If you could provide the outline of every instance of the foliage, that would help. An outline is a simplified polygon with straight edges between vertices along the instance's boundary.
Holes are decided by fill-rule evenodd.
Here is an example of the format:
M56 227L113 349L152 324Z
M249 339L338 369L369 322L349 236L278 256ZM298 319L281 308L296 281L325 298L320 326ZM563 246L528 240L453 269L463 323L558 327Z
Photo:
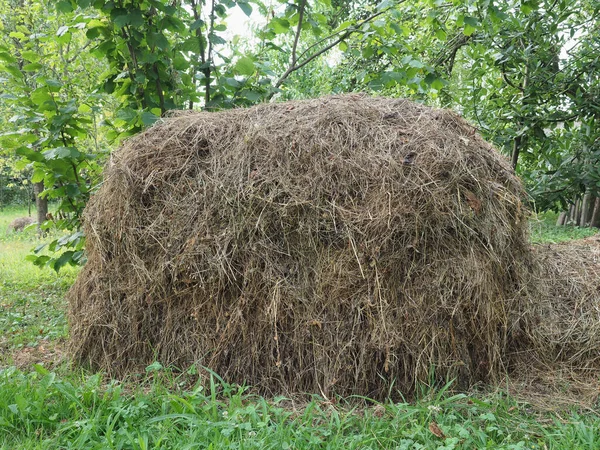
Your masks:
M7 155L0 155L0 208L7 205L30 204L33 193L32 185L29 181L30 177L27 170L16 170L14 158Z
M0 143L6 148L12 149L20 158L14 167L31 169L31 183L43 182L44 190L40 195L50 200L58 200L60 216L55 226L75 231L69 237L53 240L48 246L58 255L33 255L29 258L37 265L51 264L56 270L68 263L77 263L83 256L84 237L79 230L82 212L91 192L98 181L99 167L96 162L97 148L93 148L94 154L86 148L88 136L95 136L95 116L98 111L97 98L90 86L91 62L84 52L85 42L78 27L59 26L57 16L48 16L43 3L22 4L3 11L5 26L10 25L12 31L4 33L0 50L1 70L4 74L3 87L5 92L2 96L5 105L10 108L9 129L2 134ZM41 227L47 229L53 224L46 222Z

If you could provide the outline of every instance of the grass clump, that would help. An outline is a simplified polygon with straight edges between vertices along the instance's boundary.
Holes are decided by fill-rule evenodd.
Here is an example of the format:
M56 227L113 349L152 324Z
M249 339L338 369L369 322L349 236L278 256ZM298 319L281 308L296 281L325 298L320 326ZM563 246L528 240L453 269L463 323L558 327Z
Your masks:
M534 215L529 222L531 243L536 244L550 244L564 242L572 240L581 239L595 235L600 231L596 228L587 228L571 225L557 226L556 222L558 214L553 212L545 212Z
M196 384L187 389L173 389L178 380L161 368L155 368L145 387L132 392L123 384L105 383L100 375L62 377L37 365L32 373L25 373L12 368L0 371L0 448L55 449L180 449L184 448L245 449L499 449L599 448L600 436L595 432L600 426L599 416L570 413L560 416L539 416L527 405L517 403L500 393L481 399L463 394L453 395L445 388L439 391L423 390L420 399L413 403L381 403L364 401L359 405L333 404L316 397L308 403L296 404L291 399L279 398L269 400L246 393L244 388L227 384L212 374L207 384Z

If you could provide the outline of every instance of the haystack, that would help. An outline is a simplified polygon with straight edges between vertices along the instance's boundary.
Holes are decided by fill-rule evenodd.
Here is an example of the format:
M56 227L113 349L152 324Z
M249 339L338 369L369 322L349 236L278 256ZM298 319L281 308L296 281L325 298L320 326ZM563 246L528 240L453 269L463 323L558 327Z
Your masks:
M35 221L32 217L19 217L15 219L8 225L7 231L22 232L27 226L31 225L36 222Z
M529 352L536 361L549 367L566 367L570 370L581 373L589 372L600 373L600 235L590 238L548 245L539 245L534 248L535 257L539 264L538 278L531 283L538 285L538 297L532 302L525 319L531 344ZM596 384L600 387L596 375Z
M460 386L493 379L503 371L524 300L519 292L529 259L521 185L504 159L456 114L403 100L350 95L217 112L185 112L166 119L131 140L114 153L106 169L104 184L88 205L85 216L88 262L70 292L71 349L76 359L120 376L157 360L184 369L193 364L211 369L230 382L251 384L264 393L313 392L323 394L357 394L380 398L397 389L408 394L418 382L436 382L456 378Z

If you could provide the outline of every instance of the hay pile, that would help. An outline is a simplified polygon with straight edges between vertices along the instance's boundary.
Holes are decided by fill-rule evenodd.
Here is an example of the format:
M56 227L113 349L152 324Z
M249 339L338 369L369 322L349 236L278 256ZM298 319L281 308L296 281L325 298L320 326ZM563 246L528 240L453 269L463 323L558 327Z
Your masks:
M89 260L69 294L72 351L76 358L119 376L157 360L183 368L195 363L210 368L229 381L252 384L264 393L307 392L385 397L391 387L410 393L417 381L441 381L456 377L461 386L493 379L503 371L523 309L522 280L531 272L521 185L505 160L459 116L406 101L352 95L211 113L179 113L127 142L113 157L105 172L105 183L87 206L85 222Z
M555 366L567 367L578 372L596 372L600 366L600 237L596 237L550 245L539 245L534 248L535 256L539 263L540 270L536 282L540 294L528 310L527 322L531 344L530 352L536 360L550 367Z
M14 219L8 226L7 231L22 232L27 226L31 225L36 222L35 221L32 217L21 217Z

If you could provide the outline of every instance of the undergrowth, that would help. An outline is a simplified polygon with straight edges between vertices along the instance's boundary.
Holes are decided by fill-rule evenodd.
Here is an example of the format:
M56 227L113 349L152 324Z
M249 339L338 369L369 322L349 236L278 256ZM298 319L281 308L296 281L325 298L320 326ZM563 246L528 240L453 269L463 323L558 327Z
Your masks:
M411 403L388 403L360 402L331 404L318 398L298 405L285 398L266 399L246 393L244 388L228 385L213 375L207 383L180 390L172 387L177 378L165 380L159 375L144 388L130 393L120 383L104 381L101 375L60 377L38 365L28 374L9 367L0 373L0 448L57 449L374 449L542 449L551 448L592 449L600 447L599 420L597 416L572 413L561 417L541 417L529 408L499 393L489 398L452 394L444 388L438 391L424 390L421 399Z

